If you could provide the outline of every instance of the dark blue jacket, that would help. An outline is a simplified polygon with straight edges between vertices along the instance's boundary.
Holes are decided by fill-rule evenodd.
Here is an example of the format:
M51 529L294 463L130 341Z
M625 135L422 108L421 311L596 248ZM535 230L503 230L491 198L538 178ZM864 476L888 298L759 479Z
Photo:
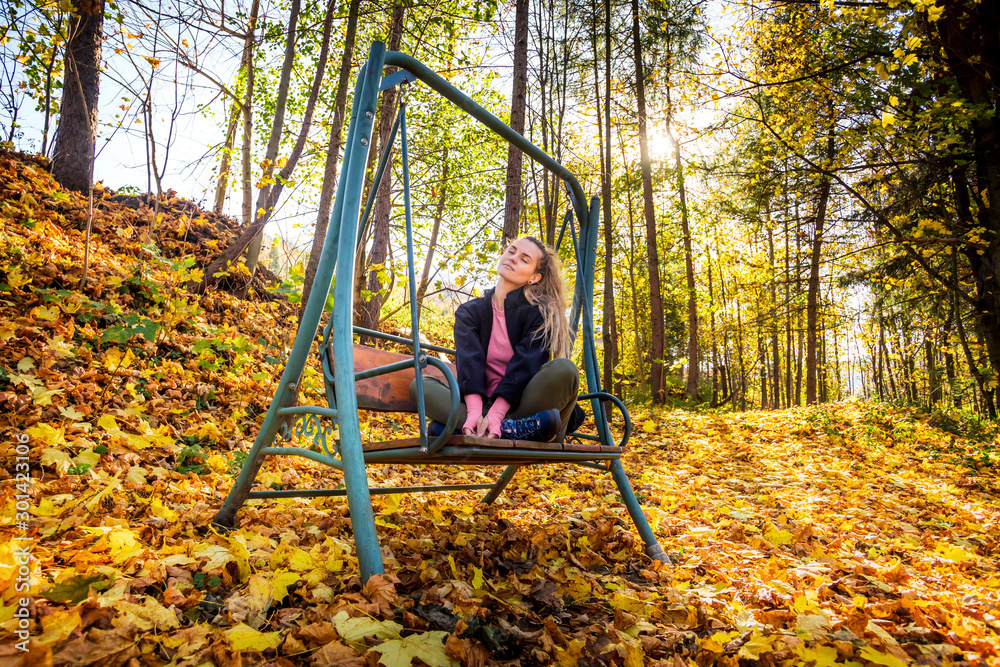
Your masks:
M491 397L486 397L486 357L492 331L493 313L491 302L495 288L488 289L482 297L471 300L459 306L455 315L454 336L457 355L457 378L461 395L480 394L487 400L499 396L507 400L512 411L518 407L525 387L531 379L549 359L548 344L539 336L544 321L540 309L526 300L522 287L507 293L504 303L504 313L508 336L514 353L507 365L505 374Z

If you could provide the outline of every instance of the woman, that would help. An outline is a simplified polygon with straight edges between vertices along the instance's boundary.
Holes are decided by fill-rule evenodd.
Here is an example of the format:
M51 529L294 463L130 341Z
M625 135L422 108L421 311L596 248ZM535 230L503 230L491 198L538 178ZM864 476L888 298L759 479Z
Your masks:
M456 311L454 333L457 356L457 378L462 402L459 407L458 423L464 434L483 437L548 441L563 439L574 411L579 385L579 371L568 357L570 346L565 293L558 257L553 249L530 235L514 240L502 254L498 263L496 285L482 296L462 304ZM441 425L449 419L450 390L442 381L424 375L424 393L427 416L433 420L430 430L432 436L440 433ZM416 382L410 386L410 399L416 402Z

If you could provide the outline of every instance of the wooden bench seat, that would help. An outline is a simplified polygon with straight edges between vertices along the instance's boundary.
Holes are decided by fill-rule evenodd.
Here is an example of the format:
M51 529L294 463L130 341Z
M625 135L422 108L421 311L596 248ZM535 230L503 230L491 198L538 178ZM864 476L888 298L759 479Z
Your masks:
M617 458L623 453L620 447L595 444L565 443L548 443L531 441L507 440L454 434L434 457L434 463L481 464L541 463L557 462L557 458L545 459L545 452L567 452L587 454L589 459L594 460ZM415 437L367 444L363 447L365 453L399 451L399 459L382 455L377 459L381 463L416 463L413 453L419 446L419 438ZM503 450L503 454L496 454L491 456L491 452Z

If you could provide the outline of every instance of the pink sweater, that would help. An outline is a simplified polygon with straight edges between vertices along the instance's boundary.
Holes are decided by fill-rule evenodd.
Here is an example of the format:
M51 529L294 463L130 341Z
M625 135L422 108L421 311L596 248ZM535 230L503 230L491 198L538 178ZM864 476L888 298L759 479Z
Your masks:
M487 386L487 396L492 395L505 374L507 365L513 355L513 350L509 339L504 312L498 309L495 304L491 302L493 307L493 322L490 340L486 357L485 378Z

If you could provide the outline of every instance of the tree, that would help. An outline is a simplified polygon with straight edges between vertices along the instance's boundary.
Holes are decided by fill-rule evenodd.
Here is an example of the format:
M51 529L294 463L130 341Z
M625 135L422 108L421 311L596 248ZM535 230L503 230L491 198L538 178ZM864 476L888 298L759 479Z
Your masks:
M523 135L526 102L528 22L528 0L515 0L514 72L510 111L510 127L516 132ZM519 148L509 144L508 150L503 240L504 245L519 235L519 223L522 204L522 175L523 153Z
M243 230L239 237L230 243L222 254L209 264L200 283L189 283L188 288L202 292L229 266L235 263L239 257L263 231L273 212L283 190L304 150L323 78L332 28L332 0L327 6L318 66L315 70L303 118L295 144L283 165L265 162L266 174L255 214L254 222ZM282 103L276 111L271 136L280 135L283 122L284 109ZM288 42L292 41L294 34L294 21L298 19L293 13L289 21ZM286 48L286 61L295 54L293 46ZM274 176L271 172L275 166L280 166L280 172ZM293 10L298 6L298 0L293 0ZM282 79L285 79L285 66L283 66ZM259 260L259 243L257 256Z
M301 310L305 309L313 284L328 229L334 193L338 178L338 169L352 57L355 41L360 0L350 0L348 19L335 97L333 120L327 146L325 167L316 226L304 277Z
M60 116L53 157L53 175L66 188L84 192L91 188L97 126L101 52L103 32L104 8L103 0L74 0L68 28L68 38L65 55L66 82L64 82Z
M242 104L235 96L232 101L229 124L223 149L215 200L213 211L217 214L222 213L226 197L237 130L240 118L244 119L243 181L246 186L243 209L243 218L245 223L250 223L249 164L250 132L252 125L252 111L250 102L253 94L253 56L254 38L260 4L260 0L253 0L245 35L240 67L240 72L245 81L245 98Z
M377 329L381 310L385 297L382 280L382 275L388 255L390 232L390 219L392 211L392 170L387 168L378 187L372 224L372 233L373 241L367 264L369 271L367 286L368 298L362 309L361 326L371 329ZM395 148L388 144L392 126L396 117L398 100L398 86L386 90L382 96L379 119L379 147L381 151L391 151ZM388 51L399 51L403 32L404 3L397 0L393 6L387 43ZM387 68L387 75L395 68Z
M674 130L675 98L677 94L676 72L691 62L700 49L703 33L698 16L698 2L690 0L652 0L651 5L650 36L653 51L652 58L660 73L659 89L665 96L665 131L673 146L674 165L685 265L687 320L687 346L688 370L685 394L689 400L697 401L700 375L698 337L698 315L693 243L680 141Z
M611 99L612 81L611 58L612 47L611 30L612 21L610 0L604 0L604 29L605 83L603 137L601 137L600 100L596 63L597 53L595 35L595 82L599 137L604 139L604 148L601 159L602 210L605 248L604 253L602 336L604 355L604 371L603 386L607 392L614 393L614 370L618 363L619 354L617 329L615 320L613 257L614 243L612 205Z
M660 286L658 246L652 186L652 173L648 147L645 79L640 32L639 0L632 0L632 31L637 103L641 177L643 200L643 212L646 225L647 259L650 287L651 355L650 391L654 402L663 403L666 399L664 379L664 326L662 296Z
M301 0L292 0L287 26L285 49L270 135L263 162L263 173L254 212L254 216L259 218L268 202L269 195L274 183L274 173L283 130L292 69L295 59L296 29L299 17ZM252 277L259 261L263 237L263 227L248 245L246 264L249 273ZM317 70L320 79L325 68L326 46L329 40L329 26L325 31L323 59ZM327 26L331 25L333 9L331 1L327 9Z

